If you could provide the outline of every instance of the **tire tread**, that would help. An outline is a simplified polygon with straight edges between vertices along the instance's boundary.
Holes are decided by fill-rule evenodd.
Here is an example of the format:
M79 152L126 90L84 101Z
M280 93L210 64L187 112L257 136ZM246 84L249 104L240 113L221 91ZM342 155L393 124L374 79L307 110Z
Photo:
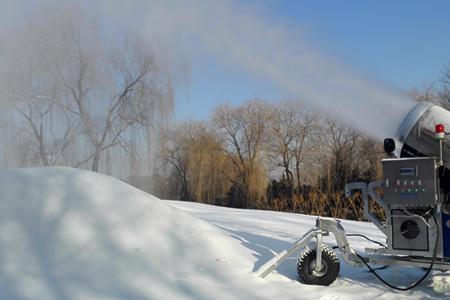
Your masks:
M302 253L299 257L297 263L297 270L299 277L300 281L306 284L322 285L327 286L334 282L337 277L339 273L340 267L340 262L338 257L336 253L329 246L323 245L322 248L322 260L326 260L328 267L327 273L320 277L314 276L309 270L309 265L311 261L315 259L316 255L316 249L310 249Z

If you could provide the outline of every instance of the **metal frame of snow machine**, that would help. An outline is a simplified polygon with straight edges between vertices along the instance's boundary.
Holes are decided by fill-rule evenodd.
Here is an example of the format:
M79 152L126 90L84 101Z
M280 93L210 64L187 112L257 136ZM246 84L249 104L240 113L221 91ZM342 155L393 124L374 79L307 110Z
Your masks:
M346 232L339 220L328 218L318 217L316 220L316 226L307 232L299 239L294 243L292 247L281 252L263 265L257 271L258 276L264 278L274 270L286 259L297 251L303 249L302 254L298 257L297 268L300 279L304 284L329 285L335 280L339 272L339 261L334 251L329 247L323 244L322 237L333 234L337 243L336 249L338 248L342 258L347 264L357 267L364 267L370 264L387 266L400 265L417 267L444 270L450 270L450 260L436 258L435 255L431 257L425 257L406 255L389 255L386 248L366 248L364 256L352 249L348 241ZM372 222L386 234L386 227L370 212L369 205L369 196L384 208L385 204L382 198L376 193L375 189L381 186L381 182L372 182L368 184L363 182L350 183L346 185L346 195L351 196L355 190L359 190L364 203L364 214L366 218ZM310 247L309 242L315 239L315 247ZM394 288L397 287L389 285Z

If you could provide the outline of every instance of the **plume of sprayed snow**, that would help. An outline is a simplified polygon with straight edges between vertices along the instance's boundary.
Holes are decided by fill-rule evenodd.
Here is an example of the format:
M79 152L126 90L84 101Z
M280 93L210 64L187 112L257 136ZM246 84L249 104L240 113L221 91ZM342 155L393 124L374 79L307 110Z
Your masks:
M82 1L84 9L101 17L105 23L111 25L116 29L122 26L131 27L146 37L147 41L168 60L177 56L177 51L194 55L211 55L224 64L232 64L255 77L271 81L292 97L300 98L310 107L352 126L373 137L380 138L393 135L404 116L416 103L408 96L379 82L369 78L321 52L303 37L299 26L291 23L270 21L265 15L232 0L194 0L190 1L178 0L142 0L118 1L100 0L94 3Z
M151 40L157 40L171 48L187 47L191 51L198 51L211 54L225 63L231 63L256 76L273 81L278 87L293 96L300 98L310 106L346 123L375 138L383 138L394 134L404 116L416 103L407 96L346 66L315 48L302 37L301 29L292 24L280 23L275 24L260 14L231 0L205 1L201 0L187 1L178 0L170 1L135 1L126 7L121 7L120 11L132 16L138 7L144 19L140 26Z

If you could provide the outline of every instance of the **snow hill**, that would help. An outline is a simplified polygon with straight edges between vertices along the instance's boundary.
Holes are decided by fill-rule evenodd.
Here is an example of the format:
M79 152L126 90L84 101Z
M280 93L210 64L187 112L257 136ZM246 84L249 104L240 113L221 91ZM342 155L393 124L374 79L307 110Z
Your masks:
M382 285L369 273L362 269L351 268L342 263L341 275L331 287L306 286L296 281L295 258L291 258L265 279L259 278L252 272L278 252L285 248L314 224L314 217L264 211L238 210L191 203L160 200L113 178L95 173L66 168L42 168L4 171L0 172L0 299L242 299L370 299L376 297L382 299L408 299L441 298L449 296L450 274L437 272L414 291L405 293L392 291ZM412 281L423 273L419 269L393 268L381 272L387 279L397 283ZM366 234L383 242L383 236L371 224L345 221L344 225L349 232ZM371 245L361 239L350 239L351 243L358 249Z

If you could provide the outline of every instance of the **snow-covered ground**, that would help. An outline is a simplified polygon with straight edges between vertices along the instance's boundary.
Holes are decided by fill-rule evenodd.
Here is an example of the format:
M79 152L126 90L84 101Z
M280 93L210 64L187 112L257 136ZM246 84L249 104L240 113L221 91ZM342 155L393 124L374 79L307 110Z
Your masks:
M295 257L290 258L273 273L264 279L258 278L253 272L276 253L288 247L293 241L314 225L314 217L264 211L239 210L191 203L159 200L118 180L95 173L66 168L46 168L0 171L0 299L201 299L362 299L405 299L444 298L450 295L449 288L450 275L437 272L413 292L396 292L386 288L364 269L351 268L343 264L337 281L328 287L308 286L298 282L295 267ZM405 284L421 275L423 271L407 268L392 268L379 272L392 282ZM382 242L384 237L369 223L343 221L348 232L365 234ZM363 240L352 237L351 244L358 249L373 245Z
M276 254L287 248L308 230L314 227L316 217L304 215L267 211L235 209L187 202L169 201L171 205L194 216L206 221L222 229L235 239L252 254L254 263L253 270L257 269ZM351 267L342 262L340 274L336 281L330 286L326 287L305 285L297 282L296 257L292 257L284 262L276 271L263 280L274 289L284 291L283 299L426 299L450 299L450 272L443 273L435 270L419 287L407 292L396 291L386 287L364 268L357 268ZM415 281L425 272L416 268L400 267L392 267L377 272L383 277L393 284L406 286ZM343 220L342 224L348 233L354 233L363 234L374 240L385 243L385 236L371 223ZM375 248L378 246L359 237L348 237L349 241L352 247L362 252L365 247ZM334 238L329 237L324 240L330 245L336 245Z

